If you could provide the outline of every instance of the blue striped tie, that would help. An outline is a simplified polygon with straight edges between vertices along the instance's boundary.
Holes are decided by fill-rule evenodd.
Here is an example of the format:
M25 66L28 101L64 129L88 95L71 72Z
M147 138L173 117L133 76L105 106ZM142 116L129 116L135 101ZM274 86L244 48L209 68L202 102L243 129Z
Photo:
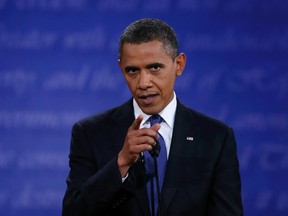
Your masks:
M148 195L151 213L153 215L157 215L158 205L158 198L156 185L156 181L154 164L154 160L151 155L147 152L145 152L144 155L145 160L145 164L147 179L147 184L146 184ZM167 152L165 142L161 134L158 132L159 137L158 141L161 147L161 150L157 159L158 167L159 182L160 190L161 190L164 178L167 161ZM161 116L157 114L158 115L152 115L150 118L150 125L152 126L156 124L156 123L160 123L161 125L162 120Z

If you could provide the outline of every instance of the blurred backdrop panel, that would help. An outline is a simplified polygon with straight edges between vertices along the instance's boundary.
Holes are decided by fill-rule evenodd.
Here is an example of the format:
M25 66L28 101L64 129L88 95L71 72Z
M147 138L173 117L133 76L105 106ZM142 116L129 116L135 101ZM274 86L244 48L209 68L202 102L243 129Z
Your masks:
M131 97L117 64L117 55L118 39L123 29L134 20L145 17L154 17L162 19L172 25L178 33L180 50L186 53L188 62L184 74L177 82L176 87L177 95L184 103L197 110L225 122L234 128L238 144L238 155L240 161L245 215L254 216L288 216L288 65L288 2L284 0L158 0L96 0L0 0L0 216L52 216L61 215L61 201L66 188L65 180L68 173L68 158L71 128L74 122L84 117L118 105Z

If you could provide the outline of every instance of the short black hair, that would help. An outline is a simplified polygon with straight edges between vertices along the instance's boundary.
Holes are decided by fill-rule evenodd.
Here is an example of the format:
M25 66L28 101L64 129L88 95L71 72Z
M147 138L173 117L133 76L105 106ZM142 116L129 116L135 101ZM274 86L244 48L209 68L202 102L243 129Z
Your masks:
M132 23L125 29L120 38L119 44L118 55L119 59L121 59L122 50L124 43L135 44L139 44L149 42L155 40L157 40L163 43L164 50L174 59L178 56L178 42L176 33L173 28L166 23L161 20L153 18L147 18L141 19L136 21Z

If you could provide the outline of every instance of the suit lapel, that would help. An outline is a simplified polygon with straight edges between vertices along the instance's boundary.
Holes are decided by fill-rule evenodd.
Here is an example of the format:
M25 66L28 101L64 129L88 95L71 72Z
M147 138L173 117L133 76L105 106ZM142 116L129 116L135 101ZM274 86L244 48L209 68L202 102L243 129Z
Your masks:
M193 128L194 121L193 120L193 116L189 115L187 108L178 101L177 102L177 107L175 117L174 127L169 156L163 186L161 198L161 214L164 215L177 190L180 183L180 177L182 173L181 166L183 166L183 155L188 151L193 151L193 140L196 136L196 132Z
M135 193L138 204L144 216L150 215L149 201L148 198L146 187L146 183L145 168L143 163L141 162L137 162L134 166L135 170L134 174L136 175L137 183L137 189L136 193Z
M115 112L111 118L113 122L113 127L115 127L115 133L113 137L113 144L114 142L118 153L120 151L125 140L128 128L130 127L132 123L135 119L133 106L132 99L126 103L119 107L119 109ZM138 207L135 207L139 213L139 208L143 214L141 215L150 215L149 204L148 197L146 189L145 170L143 163L140 161L136 162L131 168L132 173L131 173L136 181L136 190L135 194L136 202L138 203Z
M117 154L120 151L125 140L125 139L128 129L134 120L134 114L132 102L132 99L127 102L117 108L117 109L110 117L111 130L109 135L115 145Z
M183 170L181 168L185 162L183 159L183 155L188 152L189 154L194 151L197 141L197 137L199 134L195 125L196 120L188 109L177 100L177 107L175 117L174 127L169 156L163 186L161 198L161 215L164 215L172 200L179 186ZM127 131L130 126L135 119L134 114L132 99L120 107L111 117L114 123L115 131L113 138L114 143L116 143L117 151L121 149L125 139ZM149 205L145 180L145 169L142 163L139 162L133 165L133 172L137 180L137 189L135 195L136 201L138 204L139 208L143 215L150 215Z

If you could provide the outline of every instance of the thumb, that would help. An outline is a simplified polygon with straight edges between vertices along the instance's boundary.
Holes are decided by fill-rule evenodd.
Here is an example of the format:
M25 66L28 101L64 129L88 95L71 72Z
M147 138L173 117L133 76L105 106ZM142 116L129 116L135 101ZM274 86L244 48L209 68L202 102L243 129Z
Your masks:
M159 128L160 130L161 125L158 123L149 128L151 129L157 132L158 132Z

